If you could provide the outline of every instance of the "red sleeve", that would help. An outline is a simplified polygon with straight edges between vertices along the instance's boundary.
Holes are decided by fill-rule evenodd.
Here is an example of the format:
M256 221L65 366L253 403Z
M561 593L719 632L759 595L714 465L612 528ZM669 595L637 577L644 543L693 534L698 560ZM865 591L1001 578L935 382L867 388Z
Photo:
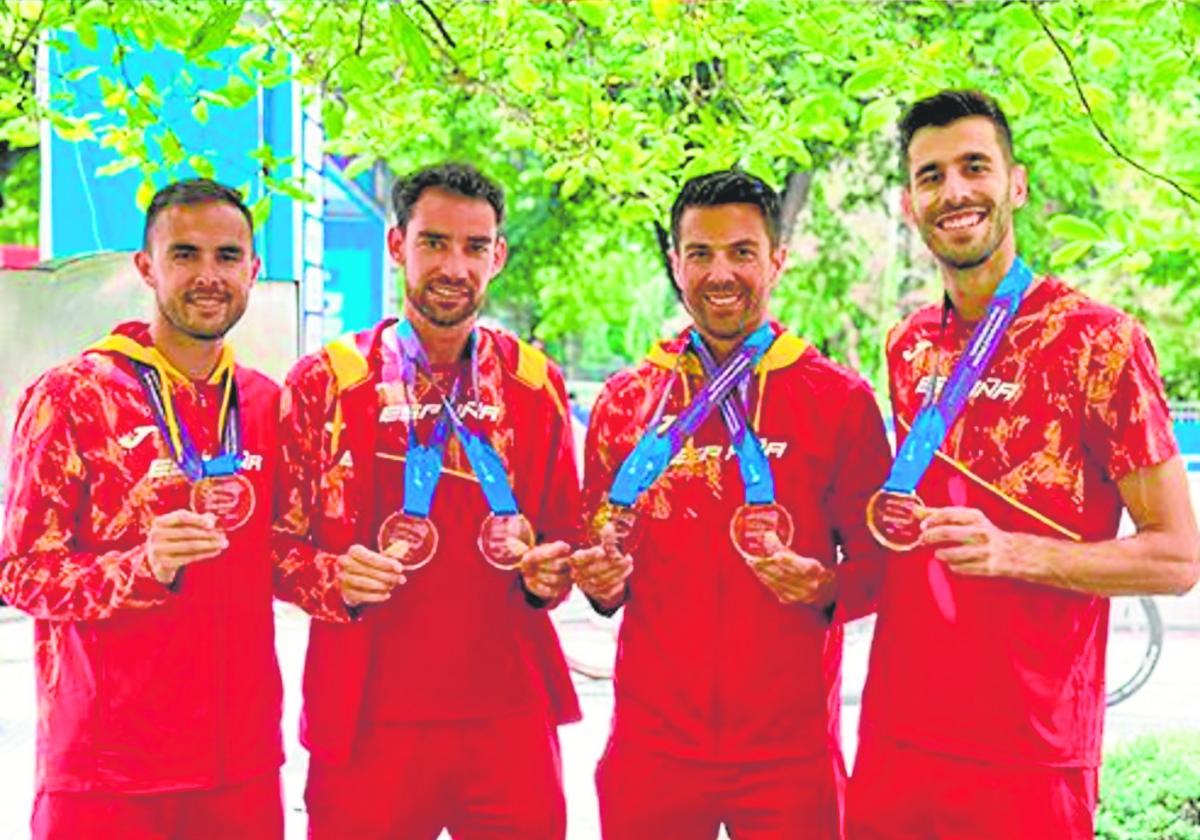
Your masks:
M582 497L583 523L588 541L595 539L591 526L595 514L605 502L616 472L620 465L624 452L613 447L617 442L617 428L623 416L632 427L633 418L617 410L616 389L611 379L598 396L590 416L585 442L584 457L584 471ZM630 433L637 433L635 429L630 428Z
M879 408L870 387L863 381L851 393L843 419L838 425L837 453L838 459L833 488L833 525L843 552L843 561L838 567L838 598L834 620L848 621L875 612L888 551L876 542L866 525L866 506L871 496L885 482L891 461L891 454Z
M300 361L288 375L280 397L278 501L272 540L276 596L299 606L315 618L336 622L346 622L352 620L338 585L338 554L322 550L315 545L312 523L320 501L336 488L322 487L322 477L337 468L326 464L325 424L332 420L335 391L333 375L320 356L310 356ZM345 476L341 476L338 492L345 493Z
M1152 346L1143 328L1131 318L1123 317L1100 332L1093 342L1086 386L1086 403L1084 423L1084 444L1115 482L1136 470L1164 462L1178 454L1165 393Z
M119 482L120 464L105 461L105 453L85 462L76 434L77 424L88 424L88 405L104 407L105 389L65 372L51 372L34 384L23 398L14 430L3 540L0 544L0 598L38 618L60 620L94 620L106 618L119 609L152 607L169 599L169 590L155 579L149 569L144 540L130 548L99 553L80 550L80 521L100 501L90 499L90 491L99 485L97 472L111 470L114 483ZM74 406L71 396L83 390L87 399Z
M574 546L579 545L583 536L582 529L580 485L565 385L558 369L551 365L548 369L548 381L545 390L537 392L540 398L547 403L546 410L550 420L547 430L548 456L546 460L546 472L543 483L543 496L535 529L543 541L563 540Z

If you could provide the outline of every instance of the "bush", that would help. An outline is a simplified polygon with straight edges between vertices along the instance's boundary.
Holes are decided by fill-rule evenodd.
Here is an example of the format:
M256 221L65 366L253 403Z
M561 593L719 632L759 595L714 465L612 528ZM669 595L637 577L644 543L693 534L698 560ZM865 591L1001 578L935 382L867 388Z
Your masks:
M1142 736L1114 750L1105 757L1100 786L1101 803L1096 818L1096 837L1106 840L1200 840L1200 733L1173 733L1169 734Z

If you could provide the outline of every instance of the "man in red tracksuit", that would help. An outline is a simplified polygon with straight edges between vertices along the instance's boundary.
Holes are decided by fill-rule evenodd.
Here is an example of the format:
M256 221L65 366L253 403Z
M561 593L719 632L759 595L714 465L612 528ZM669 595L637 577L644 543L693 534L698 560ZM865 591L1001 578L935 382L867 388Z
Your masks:
M1196 582L1198 541L1187 486L1152 348L1142 327L1128 315L1089 299L1054 277L1034 277L985 371L917 489L926 507L920 544L888 562L862 712L860 745L848 796L847 831L852 838L1092 838L1104 705L1104 665L1109 595L1184 592ZM947 300L919 310L894 329L887 344L891 395L902 443L922 406L940 390L1017 256L1011 214L1027 200L1027 172L1013 161L1010 129L993 100L973 91L947 91L916 103L900 123L907 180L903 208L939 262ZM1129 510L1137 535L1115 540L1122 506Z
M312 838L435 838L444 827L456 838L561 839L566 831L557 725L580 718L578 704L545 608L563 597L570 585L567 557L579 527L579 497L563 380L544 355L501 330L482 328L475 322L488 284L505 262L502 191L471 167L451 164L423 170L398 183L395 192L396 225L388 233L389 252L406 270L404 321L389 320L301 360L286 380L282 406L283 508L275 530L282 594L314 615L304 680L302 740L312 755L306 798ZM482 525L494 511L451 409L465 431L497 453L499 482L507 482L539 545L520 544L519 569L501 570L484 561ZM443 449L430 477L436 490L426 511L416 512L409 471L415 446L428 453L441 435ZM388 524L410 514L436 536L436 546L415 539L396 550Z
M619 468L644 433L677 417L706 382L693 342L700 339L719 363L767 322L774 341L753 370L739 399L771 467L777 500L794 518L795 535L788 549L777 543L767 555L745 561L731 542L731 518L744 499L745 484L724 418L714 410L637 502L639 536L627 555L604 548L582 550L573 558L577 582L603 613L625 607L616 663L616 705L610 740L596 776L605 840L715 838L722 823L735 838L840 838L844 776L838 730L842 621L870 611L882 554L865 529L862 507L886 471L888 448L878 407L868 384L765 316L767 303L787 256L779 237L779 198L767 184L741 172L725 171L694 178L684 186L672 209L674 279L695 327L657 345L644 362L609 379L593 410L585 452L584 508L592 514L603 506Z
M281 690L273 643L272 578L269 550L278 387L264 376L236 364L222 336L241 317L260 262L253 252L251 215L237 193L209 180L174 183L157 193L147 212L145 243L134 262L158 303L150 324L125 323L88 351L41 376L24 394L16 424L0 568L0 595L34 617L39 717L37 782L31 832L36 839L282 838L280 710ZM193 480L189 471L223 464L229 469Z

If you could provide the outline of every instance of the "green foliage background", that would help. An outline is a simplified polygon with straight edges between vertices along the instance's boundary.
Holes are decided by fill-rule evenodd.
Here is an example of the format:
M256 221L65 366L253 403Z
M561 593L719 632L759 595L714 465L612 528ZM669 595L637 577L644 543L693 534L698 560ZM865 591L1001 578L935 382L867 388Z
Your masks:
M1060 2L832 2L828 0L645 1L290 0L9 0L0 13L9 71L0 77L0 151L16 156L36 143L38 106L30 91L35 48L56 49L55 30L73 30L86 44L104 26L132 47L159 44L203 63L224 46L241 50L224 89L197 92L194 114L247 101L256 87L296 77L321 104L330 152L357 155L355 169L383 160L396 173L444 158L473 160L502 180L510 191L513 259L492 292L492 311L526 334L538 336L575 371L600 373L638 356L678 311L652 231L684 177L738 164L782 186L799 172L811 174L811 186L795 227L791 267L774 300L778 316L833 355L879 382L884 331L904 312L936 294L936 270L899 219L894 122L905 104L945 86L977 86L997 96L1013 122L1017 155L1031 169L1032 201L1018 218L1019 249L1037 267L1055 270L1103 300L1128 308L1148 321L1173 398L1200 398L1200 365L1191 349L1191 326L1198 313L1200 129L1200 4L1194 0L1064 0ZM162 93L133 80L105 98L124 121L96 136L86 118L51 117L64 138L110 144L150 179L167 177L189 157L169 132L159 142L145 139ZM4 176L0 233L13 240L32 236L36 177L24 158ZM300 186L280 178L270 187L295 195Z
M1139 737L1106 755L1101 776L1101 802L1096 817L1096 838L1104 840L1200 840L1200 735L1192 732Z

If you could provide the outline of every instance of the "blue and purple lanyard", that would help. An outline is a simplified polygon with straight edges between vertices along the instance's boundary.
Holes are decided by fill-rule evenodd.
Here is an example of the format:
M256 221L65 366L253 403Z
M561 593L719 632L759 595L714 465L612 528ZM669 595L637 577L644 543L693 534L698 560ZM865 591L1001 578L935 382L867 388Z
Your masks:
M235 475L242 465L241 439L242 435L236 380L229 383L231 390L228 409L221 435L221 453L213 458L203 458L181 418L176 418L179 442L179 451L175 447L174 438L168 425L166 408L163 402L161 377L154 367L132 359L131 361L150 403L155 420L173 459L188 479L194 482L204 478ZM225 374L232 377L233 372Z
M742 342L719 367L694 329L688 337L698 354L709 378L690 403L665 430L659 430L660 422L675 377L668 383L649 426L619 468L609 492L609 502L631 508L640 496L663 474L688 437L693 436L715 408L720 405L739 463L745 485L747 502L768 504L774 502L774 486L771 472L761 445L746 421L744 410L733 391L742 385L776 339L771 327L764 323Z
M1033 279L1032 270L1017 256L995 291L982 320L976 327L963 354L955 365L935 402L936 385L932 386L925 404L918 413L896 457L884 486L885 491L908 494L913 493L956 420L961 414L976 383L980 380L995 354L1007 329L1015 317L1021 302Z
M408 449L405 460L404 483L404 513L425 519L431 510L433 497L441 477L445 451L451 430L455 433L480 484L490 511L496 515L510 515L518 513L518 507L501 458L485 437L470 430L459 417L453 404L460 390L461 376L456 378L450 392L441 394L442 408L428 443L423 445L418 441L412 411L408 417ZM410 322L402 319L394 326L401 366L401 377L406 385L414 385L418 369L436 389L431 363ZM472 381L477 380L477 337L474 330L468 339Z

